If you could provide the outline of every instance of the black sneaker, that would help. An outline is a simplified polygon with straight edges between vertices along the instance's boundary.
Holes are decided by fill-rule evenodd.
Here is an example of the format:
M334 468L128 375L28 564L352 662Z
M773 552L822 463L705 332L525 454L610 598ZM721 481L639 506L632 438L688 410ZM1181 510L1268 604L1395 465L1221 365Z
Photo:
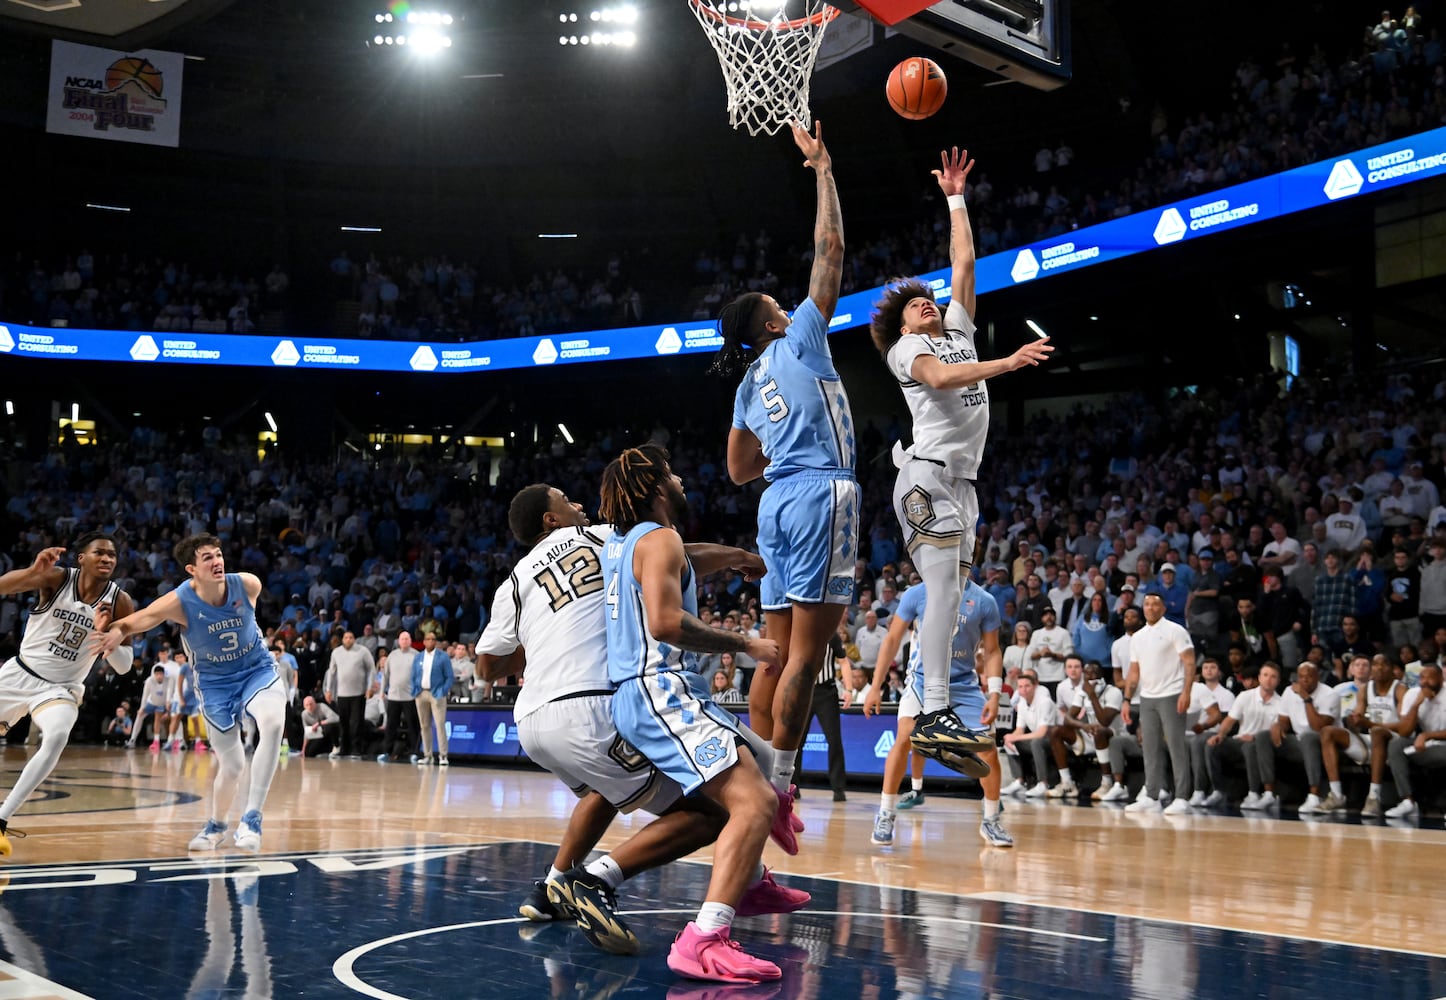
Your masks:
M971 731L964 726L952 709L946 708L935 712L923 713L917 717L911 739L912 747L924 754L930 749L960 751L974 754L991 751L995 746L993 733Z
M603 880L579 867L568 870L560 881L547 883L548 896L553 905L573 915L580 930L595 947L610 953L624 955L636 955L641 948L638 939L616 912L616 898L614 892Z
M517 910L520 915L533 922L545 922L563 919L566 915L550 900L547 883L543 880L536 880Z

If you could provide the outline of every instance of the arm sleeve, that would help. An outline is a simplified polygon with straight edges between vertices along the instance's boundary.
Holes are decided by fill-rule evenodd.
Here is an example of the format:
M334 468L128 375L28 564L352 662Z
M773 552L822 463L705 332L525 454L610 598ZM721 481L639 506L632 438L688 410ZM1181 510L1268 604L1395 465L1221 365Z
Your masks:
M106 658L106 662L120 675L128 674L132 668L134 660L134 650L129 644L118 647Z

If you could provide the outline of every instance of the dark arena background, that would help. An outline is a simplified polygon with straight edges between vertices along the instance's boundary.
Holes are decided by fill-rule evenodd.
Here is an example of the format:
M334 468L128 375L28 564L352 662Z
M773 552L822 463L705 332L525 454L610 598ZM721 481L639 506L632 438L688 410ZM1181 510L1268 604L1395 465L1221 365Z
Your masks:
M187 579L171 547L198 531L221 537L229 570L259 576L258 625L295 664L286 733L259 851L186 849L207 817L217 760L202 729L125 735L155 664L175 666L176 630L151 630L127 676L95 665L60 762L8 819L11 854L0 859L0 994L7 997L1148 998L1446 998L1440 866L1446 767L1446 294L1446 80L1439 1L1392 9L1320 0L1289 5L977 0L872 4L904 18L891 28L850 4L826 31L808 102L833 161L846 236L841 298L828 340L852 405L863 503L855 589L821 701L843 703L832 774L826 711L801 750L800 853L766 847L764 863L813 901L793 914L739 918L736 936L783 971L779 981L741 986L683 979L664 964L671 942L705 898L711 848L626 882L617 904L642 944L636 957L599 952L570 922L529 922L517 907L552 862L576 799L521 751L511 706L527 674L484 683L469 666L496 592L526 550L508 532L508 503L529 482L553 483L597 520L602 468L627 445L665 442L689 502L685 538L755 549L760 483L734 487L724 462L737 382L710 375L719 309L742 291L765 291L791 311L809 294L816 182L788 131L755 136L729 127L720 63L687 0L3 0L0 4L0 147L10 168L0 275L0 568L16 581L44 550L102 530L117 544L115 577L143 608ZM885 845L876 843L879 785L896 730L897 676L876 715L859 707L898 597L917 581L893 509L893 443L911 438L908 408L867 333L871 306L898 275L949 283L949 209L931 173L954 145L976 160L966 191L978 260L977 351L991 360L1047 335L1050 360L992 380L974 574L1000 607L1006 670L1025 663L1046 606L1108 681L1124 604L1160 592L1233 696L1246 694L1267 660L1283 665L1282 693L1312 674L1345 707L1378 677L1421 702L1416 721L1323 773L1317 742L1285 736L1270 800L1237 755L1216 772L1203 723L1196 797L1167 814L1142 797L1143 762L1126 758L1117 799L1060 714L1017 735L1061 732L1050 754L1004 753L1006 850L980 841L981 785L932 763ZM346 754L302 725L308 695L325 700L331 652L348 630L374 655L405 630L435 629L457 668L447 716L451 761L426 767L373 715ZM943 109L921 122L896 116L884 95L889 69L914 54L935 59L949 80ZM758 587L731 573L698 581L701 617L724 630L758 627ZM0 584L0 659L15 657L39 593ZM3 743L6 794L41 748L24 712ZM742 717L755 663L742 657L722 670ZM613 849L644 822L620 817L599 845ZM1376 715L1335 718L1368 744ZM1085 596L1099 590L1105 611L1093 629ZM778 0L731 9L771 18Z

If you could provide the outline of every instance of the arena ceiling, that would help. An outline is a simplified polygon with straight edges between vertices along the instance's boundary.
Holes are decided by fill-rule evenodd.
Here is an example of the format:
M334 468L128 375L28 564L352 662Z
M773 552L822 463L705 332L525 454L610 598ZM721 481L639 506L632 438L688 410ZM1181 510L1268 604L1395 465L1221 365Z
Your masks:
M116 48L143 48L189 21L209 18L234 0L0 0L0 30L24 30L85 44L107 45Z

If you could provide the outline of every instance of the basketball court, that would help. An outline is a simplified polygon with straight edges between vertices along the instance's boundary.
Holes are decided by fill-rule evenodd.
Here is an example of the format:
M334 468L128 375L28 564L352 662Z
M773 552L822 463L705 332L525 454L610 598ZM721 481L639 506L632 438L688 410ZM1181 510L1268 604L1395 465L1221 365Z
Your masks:
M625 884L619 901L644 947L641 955L626 959L596 951L571 926L528 923L515 915L518 900L549 863L574 799L557 781L537 771L456 766L446 769L292 757L283 760L266 811L262 852L187 856L185 844L203 823L214 760L204 755L73 747L17 820L28 833L0 873L0 989L6 997L292 996L406 998L477 996L866 997L1435 997L1446 995L1446 956L1435 908L1436 867L1446 840L1441 830L1202 814L1177 819L1118 810L1007 800L1005 819L1019 846L1012 850L987 849L978 838L979 800L931 791L926 805L901 815L894 847L878 849L869 840L877 799L872 790L852 789L847 803L833 803L826 791L805 790L800 812L808 826L797 858L768 847L764 861L815 899L792 916L741 919L735 934L784 970L782 983L744 988L679 980L665 966L668 945L702 899L708 872L705 854ZM4 771L13 780L24 750L9 748ZM625 820L609 832L604 848L628 835Z

